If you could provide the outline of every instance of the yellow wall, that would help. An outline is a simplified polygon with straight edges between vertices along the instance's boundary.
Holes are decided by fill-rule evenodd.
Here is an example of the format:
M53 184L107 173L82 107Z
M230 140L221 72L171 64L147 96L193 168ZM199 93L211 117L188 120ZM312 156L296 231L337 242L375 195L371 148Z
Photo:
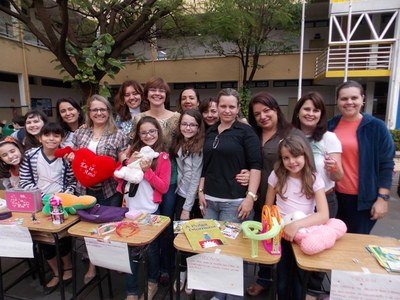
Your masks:
M126 64L125 68L117 75L115 80L108 78L103 78L111 84L119 84L127 79L135 79L141 82L146 82L150 77L155 75L163 77L170 83L179 82L235 81L241 81L242 76L240 63L238 59L231 57L228 58L220 57L214 58L183 59L174 61L170 60L162 60L154 62L147 62L143 65L131 64ZM256 74L255 80L275 80L284 79L289 80L298 78L299 54L287 54L287 55L262 56L259 63L265 65L264 68L258 70ZM48 50L38 47L26 45L26 63L28 75L52 78L62 79L64 75L55 70L56 62L52 62L55 58ZM6 57L11 59L0 59L0 71L20 74L24 71L22 49L21 44L16 41L0 38L1 57ZM319 52L305 54L304 59L304 65L303 78L314 78L314 72L315 60Z

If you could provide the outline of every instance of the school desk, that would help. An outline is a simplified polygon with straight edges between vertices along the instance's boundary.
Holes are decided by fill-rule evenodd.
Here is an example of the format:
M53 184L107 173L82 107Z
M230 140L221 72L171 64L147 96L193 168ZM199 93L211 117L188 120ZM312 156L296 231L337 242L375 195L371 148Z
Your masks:
M333 247L315 255L307 255L303 253L298 245L292 242L292 246L297 264L302 270L310 271L327 272L334 269L337 270L361 272L366 268L372 273L376 273L387 274L387 272L370 253L365 247L371 244L390 247L400 247L400 240L393 238L371 235L346 233L341 239L337 240ZM306 276L303 283L304 287L304 299L309 276Z
M277 276L276 271L276 265L280 259L280 255L270 255L264 248L262 242L258 242L258 257L251 257L252 241L247 238L243 238L243 232L241 232L236 239L228 239L228 244L217 246L219 247L204 248L200 250L193 250L185 234L183 233L177 235L174 240L174 246L177 250L176 265L176 279L177 285L179 285L180 279L180 274L179 269L182 253L194 253L196 254L209 252L214 253L217 248L220 254L241 257L246 262L261 264L271 266L272 268L272 299L276 299L276 280ZM176 292L176 299L180 300L180 293ZM178 286L176 290L180 290Z
M157 225L139 225L139 231L130 237L120 237L114 232L107 234L110 241L125 243L130 247L144 247L144 252L141 258L141 263L143 261L145 274L147 274L147 246L161 234L170 223L170 219L165 216L165 220L161 223ZM92 234L93 230L97 228L98 224L82 221L69 228L68 232L74 239L74 246L76 243L76 239L88 237L91 238L95 238L98 236ZM76 251L73 251L73 274L74 272L73 281L73 299L77 299L77 296L87 287L85 286L79 291L77 291L76 278ZM147 300L147 282L148 284L147 276L145 276L144 294L145 300ZM100 278L96 283L100 286L102 279ZM111 285L109 279L109 287L111 293ZM132 220L126 219L123 221L130 221ZM106 236L102 236L103 239ZM76 249L75 246L72 248Z
M56 255L58 270L58 277L62 279L63 273L63 269L59 246L59 240L68 235L67 231L69 227L78 222L79 218L75 215L71 215L61 224L57 225L52 223L50 217L46 216L41 212L35 213L35 217L38 221L34 223L31 219L32 214L30 213L12 212L12 217L1 222L0 224L9 224L8 220L12 221L16 219L23 219L23 223L20 225L27 227L31 233L32 239L35 243L54 245L56 248ZM64 284L63 280L59 280L61 299L65 300ZM2 280L2 273L0 268L0 300L4 299Z

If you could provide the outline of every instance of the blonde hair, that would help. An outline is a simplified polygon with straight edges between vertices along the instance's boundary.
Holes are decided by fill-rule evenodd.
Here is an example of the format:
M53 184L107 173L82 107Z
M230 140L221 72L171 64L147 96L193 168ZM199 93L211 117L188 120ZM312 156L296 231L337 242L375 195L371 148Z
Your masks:
M109 135L110 134L115 133L118 129L116 124L112 115L112 108L110 102L104 97L100 95L96 94L94 94L89 98L87 102L86 121L86 126L89 128L93 128L93 122L90 117L90 107L93 101L98 101L106 105L109 115L109 117L106 125L106 129Z

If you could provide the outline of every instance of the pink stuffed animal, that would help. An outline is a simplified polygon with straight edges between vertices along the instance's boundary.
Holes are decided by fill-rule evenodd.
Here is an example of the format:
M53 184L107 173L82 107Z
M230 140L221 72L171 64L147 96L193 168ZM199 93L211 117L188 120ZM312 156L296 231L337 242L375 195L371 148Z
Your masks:
M338 219L332 218L322 225L317 225L306 228L300 229L296 234L294 240L300 247L302 251L306 254L311 255L321 252L326 249L333 247L337 239L339 239L347 232L347 227L344 222ZM294 221L300 219L306 215L300 214L296 217L285 216L284 220L289 221L287 220Z

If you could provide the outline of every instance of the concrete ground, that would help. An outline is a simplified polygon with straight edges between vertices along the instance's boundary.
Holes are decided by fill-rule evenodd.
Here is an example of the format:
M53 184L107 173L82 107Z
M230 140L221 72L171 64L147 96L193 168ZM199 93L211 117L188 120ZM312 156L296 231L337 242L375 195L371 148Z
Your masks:
M394 178L391 193L391 198L389 202L389 214L383 219L378 221L372 231L374 235L394 237L400 240L400 200L397 194L398 174ZM58 290L51 294L46 296L44 294L38 280L33 280L30 276L22 281L15 287L10 290L9 293L26 299L41 299L45 300L60 299L60 294ZM125 298L124 275L111 270L113 299L121 300ZM256 273L254 265L250 265L245 273L245 286L253 281ZM79 259L78 274L78 287L82 285L83 276L87 268L86 266L87 262L81 262ZM5 286L21 272L22 272L24 267L19 267L18 269L5 275L4 281ZM165 287L161 287L158 292L155 298L156 300L163 299L168 296L168 292ZM196 292L196 298L202 300L209 299L213 296L211 292ZM99 294L97 289L95 289L87 295L85 299L92 300L99 299ZM1 258L3 270L16 261L15 259ZM72 284L66 287L66 299L71 299L72 295ZM110 299L108 293L107 284L103 284L104 299ZM251 298L256 300L265 299L267 292L257 297L252 297L246 296L246 300ZM182 291L180 299L185 300L190 298ZM50 280L50 275L48 272L47 276ZM307 298L312 300L312 297Z

